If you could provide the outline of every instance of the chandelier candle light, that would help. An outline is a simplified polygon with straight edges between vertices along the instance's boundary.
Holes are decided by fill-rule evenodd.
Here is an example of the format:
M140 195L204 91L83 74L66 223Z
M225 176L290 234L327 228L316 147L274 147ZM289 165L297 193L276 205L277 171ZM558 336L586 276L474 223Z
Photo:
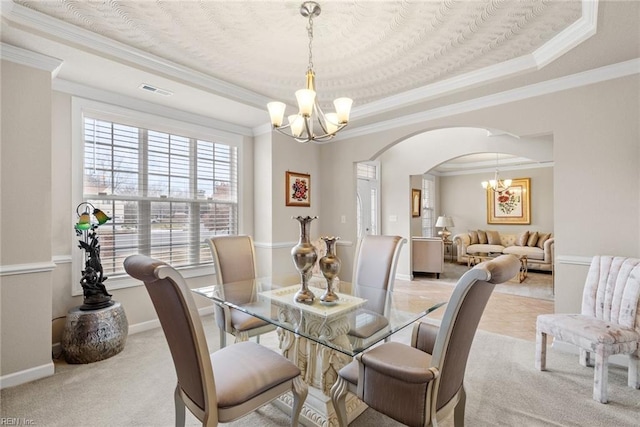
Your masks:
M342 97L334 100L335 112L325 113L321 109L317 99L315 88L315 73L313 69L312 43L313 39L313 18L320 15L321 9L318 3L311 1L302 3L300 10L301 15L308 18L309 58L306 76L306 88L298 90L295 94L299 109L297 114L288 115L288 125L283 125L286 106L283 102L271 102L267 104L273 128L281 133L294 138L297 142L306 143L311 141L318 142L323 142L331 139L348 124L350 111L353 99ZM314 120L320 128L316 128L318 134L314 131Z
M496 167L493 180L485 181L481 183L483 188L486 189L488 188L495 192L500 193L504 192L504 191L508 190L512 183L511 179L499 180L498 161L498 153L496 153Z

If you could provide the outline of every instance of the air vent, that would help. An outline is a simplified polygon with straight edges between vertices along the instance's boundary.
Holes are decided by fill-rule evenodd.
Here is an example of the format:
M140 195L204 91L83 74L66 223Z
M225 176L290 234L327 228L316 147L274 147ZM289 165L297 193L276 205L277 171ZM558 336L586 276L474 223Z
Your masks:
M173 92L163 89L147 84L142 83L139 87L139 89L150 92L165 96L169 96L173 95Z

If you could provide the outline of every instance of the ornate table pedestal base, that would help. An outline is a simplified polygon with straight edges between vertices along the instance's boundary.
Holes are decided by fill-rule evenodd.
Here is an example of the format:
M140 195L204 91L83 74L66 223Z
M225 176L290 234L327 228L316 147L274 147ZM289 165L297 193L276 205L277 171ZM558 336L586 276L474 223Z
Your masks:
M83 311L76 307L69 310L61 340L62 351L65 359L68 363L79 364L90 363L106 359L115 355L123 350L128 332L128 322L123 308L119 302L115 302L112 306L96 310Z
M306 426L331 427L337 427L338 423L334 408L329 397L324 394L318 389L314 387L309 387L309 391L303 408L300 415L300 423ZM348 393L346 400L346 405L348 422L350 423L367 409L367 405L351 393ZM279 398L272 402L275 406L290 414L293 400L291 394L287 393Z
M337 419L330 397L330 391L338 376L338 371L353 359L349 356L286 330L278 329L278 333L282 354L295 363L301 370L304 380L309 386L309 393L301 413L301 422L305 425L327 427L338 425ZM332 337L334 345L349 346L349 342L346 336L349 327L346 315L329 320L318 321L311 316L302 320L298 318L299 312L289 310L285 308L278 315L287 317L299 324L304 325L305 332ZM361 414L368 406L353 394L349 394L346 401L348 419L351 421ZM290 395L286 395L278 402L284 406L291 409L292 399Z

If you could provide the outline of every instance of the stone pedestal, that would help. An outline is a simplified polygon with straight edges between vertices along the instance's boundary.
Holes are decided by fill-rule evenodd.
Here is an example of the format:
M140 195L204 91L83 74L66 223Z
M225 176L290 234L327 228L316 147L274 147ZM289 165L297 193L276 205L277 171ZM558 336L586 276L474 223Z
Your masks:
M73 364L90 363L106 359L115 355L123 350L128 333L128 322L123 308L119 302L115 302L112 306L96 310L82 311L79 306L69 309L61 342L62 353L66 361Z

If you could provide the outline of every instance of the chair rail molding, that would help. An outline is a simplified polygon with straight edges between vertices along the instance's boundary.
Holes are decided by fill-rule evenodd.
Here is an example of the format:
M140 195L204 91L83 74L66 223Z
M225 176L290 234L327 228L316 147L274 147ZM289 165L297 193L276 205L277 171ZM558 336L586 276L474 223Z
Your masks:
M56 263L52 261L50 262L27 263L25 264L0 265L0 277L13 275L30 274L35 273L50 272L56 268Z

